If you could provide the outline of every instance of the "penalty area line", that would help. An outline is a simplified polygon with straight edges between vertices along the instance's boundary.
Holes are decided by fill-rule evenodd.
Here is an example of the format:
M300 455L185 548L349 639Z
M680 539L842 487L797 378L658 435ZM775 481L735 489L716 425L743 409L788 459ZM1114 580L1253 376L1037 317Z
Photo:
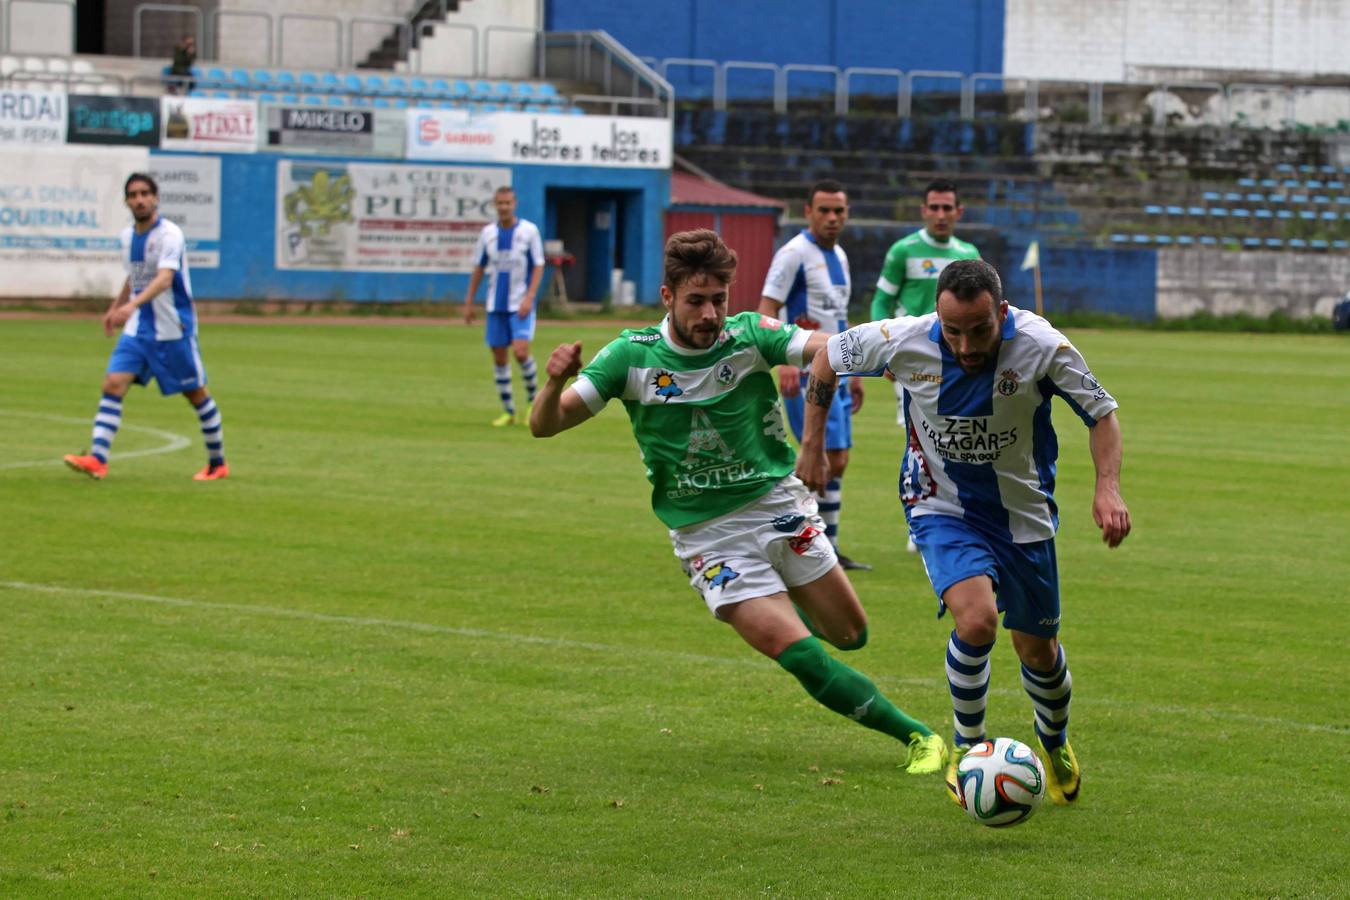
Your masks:
M0 581L0 589L34 593L99 598L232 613L348 626L446 635L511 643L530 644L629 656L643 656L741 668L763 668L763 660L746 657L722 657L651 648L624 647L602 643L441 625L407 620L333 614L291 608L197 600L142 593L41 584L17 581ZM1215 708L1169 705L1150 709L1168 714L1200 716L1218 720L1345 736L1350 733L1347 727L1269 717ZM935 678L896 678L884 676L875 680L885 683L927 688L947 687ZM1139 703L1093 694L1090 703L1124 709L1138 709ZM991 688L989 693L1000 696L1025 697L1024 691L1008 688Z

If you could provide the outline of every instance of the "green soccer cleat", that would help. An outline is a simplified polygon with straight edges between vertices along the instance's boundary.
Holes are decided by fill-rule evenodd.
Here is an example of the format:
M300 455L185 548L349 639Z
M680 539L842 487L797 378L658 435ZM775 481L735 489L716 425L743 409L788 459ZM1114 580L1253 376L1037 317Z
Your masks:
M916 775L935 774L942 770L947 760L947 750L944 740L937 734L922 735L917 732L911 732L911 739L908 745L908 756L905 767L907 773Z
M512 413L504 413L491 422L493 427L502 427L511 426L516 423L516 416Z
M953 802L964 808L960 794L958 782L958 768L963 757L973 745L955 743L949 756L945 776L946 784Z
M1081 783L1081 771L1075 755L1067 740L1061 747L1053 751L1047 750L1042 743L1040 755L1045 768L1051 800L1058 805L1070 805L1078 799Z

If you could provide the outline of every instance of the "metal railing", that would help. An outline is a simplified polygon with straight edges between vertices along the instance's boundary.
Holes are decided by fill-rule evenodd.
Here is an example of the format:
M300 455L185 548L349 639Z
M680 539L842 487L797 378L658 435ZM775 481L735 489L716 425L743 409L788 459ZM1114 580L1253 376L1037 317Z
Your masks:
M347 46L347 65L352 68L356 68L357 53L355 43L355 31L358 24L390 25L394 26L401 54L406 58L412 48L413 25L406 19L395 16L367 15L359 15L348 18L346 22Z
M551 32L543 34L541 42L543 49L539 76L600 84L605 91L607 100L629 103L640 108L656 108L665 118L673 117L674 90L663 76L629 51L603 30L579 32ZM634 102L643 98L657 102L651 104Z

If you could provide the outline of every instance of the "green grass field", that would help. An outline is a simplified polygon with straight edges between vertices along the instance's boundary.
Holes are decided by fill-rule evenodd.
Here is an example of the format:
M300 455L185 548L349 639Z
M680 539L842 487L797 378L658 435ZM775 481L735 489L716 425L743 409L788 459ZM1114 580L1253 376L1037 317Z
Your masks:
M1091 469L1085 429L1060 406L1064 637L1076 684L1071 733L1086 774L1081 802L1004 831L977 827L949 802L941 781L897 771L898 745L817 707L788 676L710 618L682 575L654 516L626 419L617 403L583 429L546 441L487 426L497 406L481 332L455 326L206 325L202 348L223 413L231 480L192 483L203 457L195 419L183 400L134 391L106 482L78 478L56 462L85 446L110 343L90 320L1 321L0 384L0 897L285 896L1326 897L1350 895L1350 703L1347 699L1350 470L1350 342L1332 337L1078 332L1073 337L1123 407L1125 490L1136 531L1119 551L1104 549L1090 520ZM877 566L854 579L871 617L871 644L848 658L901 705L948 734L951 715L942 668L946 633L917 559L905 554L895 487L898 436L889 386L874 382L859 421L841 528L845 552ZM995 650L989 732L1031 740L1030 710L1007 639ZM617 328L542 324L537 355L576 335L592 354Z

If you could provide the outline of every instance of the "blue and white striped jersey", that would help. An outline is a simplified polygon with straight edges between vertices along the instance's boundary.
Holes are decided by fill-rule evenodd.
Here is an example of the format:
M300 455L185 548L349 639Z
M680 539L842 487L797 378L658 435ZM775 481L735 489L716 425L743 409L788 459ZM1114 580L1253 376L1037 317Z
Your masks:
M828 340L830 366L838 373L861 374L887 367L903 386L909 441L900 476L901 497L913 516L940 514L961 517L1019 544L1050 539L1058 528L1057 507L1053 496L1058 446L1050 415L1050 398L1060 396L1089 427L1119 405L1096 381L1079 351L1045 319L1028 311L1009 307L995 364L978 373L965 373L944 341L937 314L883 320L860 325Z
M171 286L150 301L133 311L122 331L126 335L161 341L196 336L196 322L184 236L179 226L160 217L145 234L137 233L133 226L125 227L120 236L123 260L133 296L144 290L161 269L173 269L175 273Z
M775 253L761 294L786 307L778 318L809 330L821 330L829 335L847 329L848 306L851 290L848 256L837 243L831 250L822 250L809 230L803 230Z
M486 310L493 313L517 312L535 268L544 265L542 239L536 226L527 220L517 218L515 224L508 228L501 228L497 222L483 227L475 253L476 263L488 272Z

